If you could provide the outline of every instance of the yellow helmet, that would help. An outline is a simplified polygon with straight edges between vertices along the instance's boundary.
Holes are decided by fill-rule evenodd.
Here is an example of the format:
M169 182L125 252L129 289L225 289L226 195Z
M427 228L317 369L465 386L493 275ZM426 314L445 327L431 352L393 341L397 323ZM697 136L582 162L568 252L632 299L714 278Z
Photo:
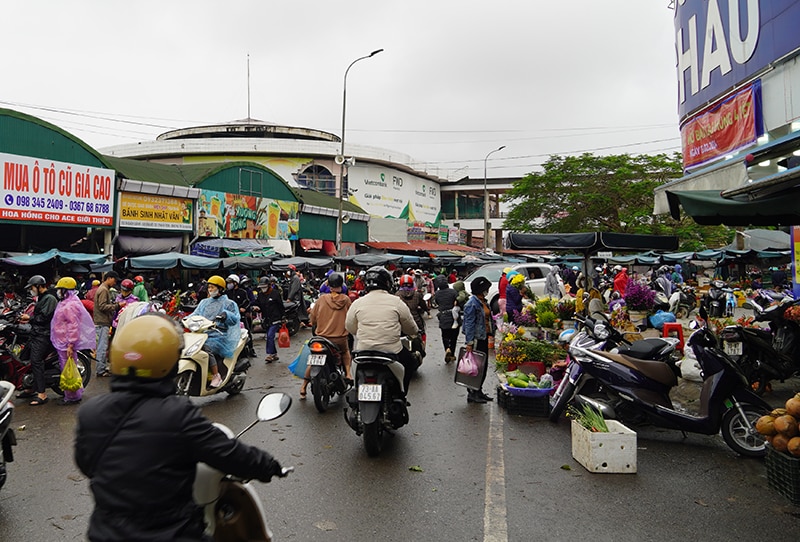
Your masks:
M58 289L64 289L73 290L77 288L77 283L75 279L71 277L62 277L57 283L55 287Z
M109 355L111 373L115 375L157 380L168 376L180 357L184 345L183 336L174 322L164 315L156 313L146 313L119 327L110 346Z
M503 267L502 273L505 274L506 274L513 270L512 269L511 267L505 267L504 269Z
M216 286L222 290L226 290L226 282L224 278L218 275L214 275L209 278L207 282L208 284L212 284Z

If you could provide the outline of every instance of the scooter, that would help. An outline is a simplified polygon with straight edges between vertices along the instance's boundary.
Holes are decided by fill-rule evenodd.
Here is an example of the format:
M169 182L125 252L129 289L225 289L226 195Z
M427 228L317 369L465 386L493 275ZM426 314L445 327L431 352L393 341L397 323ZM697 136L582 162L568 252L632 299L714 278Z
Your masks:
M340 348L332 342L322 336L313 336L308 343L310 351L307 364L310 368L310 385L316 408L321 413L326 412L331 399L336 395L343 395L352 383L346 381L344 368L342 364L342 354Z
M570 346L571 361L567 371L568 375L556 391L558 397L566 395L579 404L588 404L600 412L604 418L617 419L630 424L651 423L655 426L702 434L713 435L721 432L726 445L742 456L761 457L766 454L765 439L755 429L756 419L771 410L771 406L752 392L744 375L738 367L720 348L716 338L708 328L708 313L702 307L700 313L701 322L691 322L695 329L688 341L702 370L703 388L700 397L700 413L696 415L676 409L669 398L669 390L677 385L676 369L667 363L642 360L627 356ZM584 389L593 390L591 395L582 395Z
M710 317L722 317L724 314L726 305L727 287L725 282L717 279L711 281L709 290L703 299L703 303Z
M0 455L0 489L7 480L7 471L6 464L13 461L13 452L12 447L17 444L13 429L10 427L13 416L14 407L12 399L16 387L11 383L6 381L0 381L0 438L2 442L2 455Z
M251 481L240 480L231 475L227 475L203 463L198 463L193 490L194 502L203 508L206 527L206 534L216 541L222 542L244 540L256 542L271 542L273 535L267 524L265 509ZM259 422L271 421L280 417L288 411L292 401L290 396L282 393L272 393L264 396L257 407L257 419L237 435L224 425L217 423L213 424L232 439L237 439ZM294 471L294 467L284 467L279 477L284 477Z
M697 305L696 298L695 289L687 284L679 284L669 299L669 312L671 312L679 319L684 319L689 317L691 313L695 310Z
M246 379L246 372L252 364L245 358L240 359L240 355L247 342L249 334L245 328L240 327L240 337L232 356L218 361L218 368L222 381L220 387L214 388L207 385L210 377L209 352L203 349L209 333L220 333L216 328L216 323L200 315L189 315L182 320L183 327L189 331L184 334L184 348L178 363L178 373L176 377L176 391L177 395L194 396L209 396L224 391L231 395L239 394L244 386Z
M403 384L405 372L403 365L398 361L397 354L365 350L353 352L353 362L355 366L355 387L346 393L345 397L350 408L344 408L344 417L348 424L359 436L363 435L366 452L371 458L379 455L383 448L384 432L395 430L408 423L409 417ZM410 349L410 340L405 336L401 341L405 349Z

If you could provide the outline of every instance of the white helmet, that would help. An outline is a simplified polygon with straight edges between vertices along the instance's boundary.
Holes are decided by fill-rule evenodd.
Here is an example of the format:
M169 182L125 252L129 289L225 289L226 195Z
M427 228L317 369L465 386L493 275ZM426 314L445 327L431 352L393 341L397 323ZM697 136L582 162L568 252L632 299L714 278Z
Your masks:
M235 274L231 274L226 278L226 282L232 282L236 284L240 284L240 278Z

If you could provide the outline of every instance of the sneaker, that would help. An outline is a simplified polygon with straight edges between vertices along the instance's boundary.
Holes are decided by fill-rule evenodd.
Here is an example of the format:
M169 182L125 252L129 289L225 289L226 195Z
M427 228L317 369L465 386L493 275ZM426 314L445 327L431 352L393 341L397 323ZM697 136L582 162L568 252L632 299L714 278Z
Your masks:
M220 387L222 383L222 379L220 375L221 374L215 374L212 379L209 385L213 388L218 388Z

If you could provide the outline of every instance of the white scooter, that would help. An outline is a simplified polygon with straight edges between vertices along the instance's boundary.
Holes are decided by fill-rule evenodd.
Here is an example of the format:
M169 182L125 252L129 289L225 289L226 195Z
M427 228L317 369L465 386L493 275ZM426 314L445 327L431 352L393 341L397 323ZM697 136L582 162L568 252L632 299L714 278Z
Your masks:
M214 388L209 386L210 376L209 353L202 348L208 338L208 332L216 332L216 323L200 315L189 315L182 320L183 327L189 331L184 334L184 348L178 363L178 374L176 378L177 394L191 396L208 396L224 391L231 395L238 394L243 389L246 378L246 371L250 366L250 362L246 358L238 359L247 342L248 338L248 332L244 327L240 327L240 337L232 356L218 361L218 368L222 381L221 386Z
M230 475L225 474L201 462L197 467L193 496L196 503L203 507L207 534L219 542L244 540L256 542L272 542L272 533L267 525L265 509L251 482L238 479ZM272 393L264 396L260 402L257 411L257 419L237 435L223 424L214 424L231 438L238 438L259 422L277 419L288 411L292 401L289 395L282 393ZM292 467L284 467L279 477L284 477L295 469Z

